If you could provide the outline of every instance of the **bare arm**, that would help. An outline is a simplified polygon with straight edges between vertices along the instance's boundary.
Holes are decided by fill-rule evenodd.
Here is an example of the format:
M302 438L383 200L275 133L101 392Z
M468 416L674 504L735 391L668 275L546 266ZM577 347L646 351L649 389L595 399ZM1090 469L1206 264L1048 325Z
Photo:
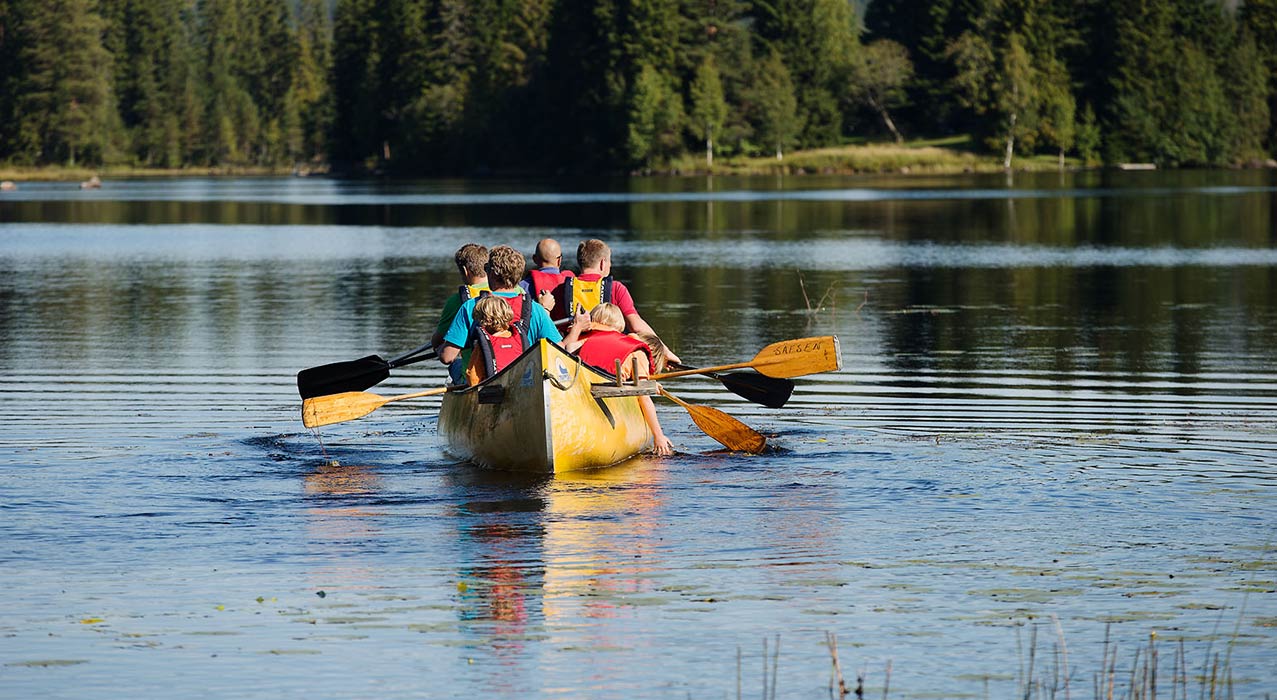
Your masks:
M568 333L563 337L562 346L570 352L577 350L584 343L580 339L581 333L590 326L590 318L588 314L582 313L575 315L569 326Z
M461 349L451 344L445 343L438 349L438 358L442 364L449 365L459 357Z
M653 448L656 454L660 456L667 456L673 454L673 446L671 442L664 434L659 423L651 396L639 396L639 401L644 418L654 437Z

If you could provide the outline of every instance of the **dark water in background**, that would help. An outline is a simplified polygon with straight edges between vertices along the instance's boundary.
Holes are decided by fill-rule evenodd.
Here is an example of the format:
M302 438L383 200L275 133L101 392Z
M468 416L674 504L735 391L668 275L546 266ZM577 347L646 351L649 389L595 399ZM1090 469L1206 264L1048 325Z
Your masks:
M1271 172L1193 172L949 178L656 179L584 182L337 182L313 179L108 181L100 192L37 182L0 195L0 682L5 696L237 696L736 697L738 648L745 696L763 691L763 638L782 640L774 681L779 697L828 697L827 631L837 634L847 683L864 671L870 696L880 696L890 663L890 697L1010 697L1032 677L1089 698L1106 649L1117 654L1117 695L1156 631L1163 696L1182 639L1193 693L1214 660L1231 668L1235 697L1267 697L1277 682L1277 180ZM747 359L768 342L806 335L839 334L845 371L801 379L792 402L780 412L744 403L706 379L670 382L682 398L719 407L774 437L776 451L760 457L724 455L672 404L659 412L681 454L548 481L495 474L453 463L442 453L431 399L389 405L363 420L322 429L323 448L300 424L293 375L301 367L418 346L431 331L440 301L457 285L450 255L462 242L510 243L526 251L547 234L571 246L586 236L607 239L644 315L689 363L712 364ZM441 365L407 367L377 390L393 394L441 384Z

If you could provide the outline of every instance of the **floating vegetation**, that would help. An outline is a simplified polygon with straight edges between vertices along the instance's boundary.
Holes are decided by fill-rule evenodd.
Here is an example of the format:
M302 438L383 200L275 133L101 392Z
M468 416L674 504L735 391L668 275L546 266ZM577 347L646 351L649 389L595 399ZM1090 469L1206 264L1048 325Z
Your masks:
M55 667L79 665L88 663L88 660L74 659L46 659L44 660L34 660L6 663L5 667Z

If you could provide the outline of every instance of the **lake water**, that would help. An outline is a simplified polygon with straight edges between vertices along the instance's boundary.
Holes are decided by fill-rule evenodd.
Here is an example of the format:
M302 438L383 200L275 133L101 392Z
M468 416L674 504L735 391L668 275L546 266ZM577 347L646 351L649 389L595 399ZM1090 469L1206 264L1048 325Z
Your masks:
M319 179L109 180L100 191L29 182L0 196L0 688L4 697L556 697L705 698L830 696L832 633L849 688L861 674L869 697L1000 697L1103 696L1130 697L1131 677L1157 677L1157 691L1268 699L1277 686L1277 180L1273 172L1182 172L973 177L347 182ZM689 364L743 361L774 340L837 333L846 369L803 379L784 410L749 405L706 378L668 381L679 397L724 410L773 437L764 456L724 454L672 403L658 409L679 454L546 480L484 471L450 460L436 431L437 398L391 404L363 419L310 432L301 427L294 375L300 368L377 353L387 356L424 343L455 280L452 252L468 240L530 249L541 237L606 239L642 313ZM443 366L426 362L400 370L376 390L396 394L442 384Z

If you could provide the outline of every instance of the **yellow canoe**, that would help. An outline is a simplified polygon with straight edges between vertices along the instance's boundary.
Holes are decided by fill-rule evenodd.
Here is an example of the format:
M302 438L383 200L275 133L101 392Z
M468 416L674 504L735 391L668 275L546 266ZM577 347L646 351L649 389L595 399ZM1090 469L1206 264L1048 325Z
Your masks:
M446 393L440 409L439 430L446 438L450 455L483 466L506 470L549 474L605 466L627 459L652 445L652 435L645 422L636 396L597 398L590 392L593 385L611 383L611 377L581 363L558 346L543 339L504 370L475 387Z

